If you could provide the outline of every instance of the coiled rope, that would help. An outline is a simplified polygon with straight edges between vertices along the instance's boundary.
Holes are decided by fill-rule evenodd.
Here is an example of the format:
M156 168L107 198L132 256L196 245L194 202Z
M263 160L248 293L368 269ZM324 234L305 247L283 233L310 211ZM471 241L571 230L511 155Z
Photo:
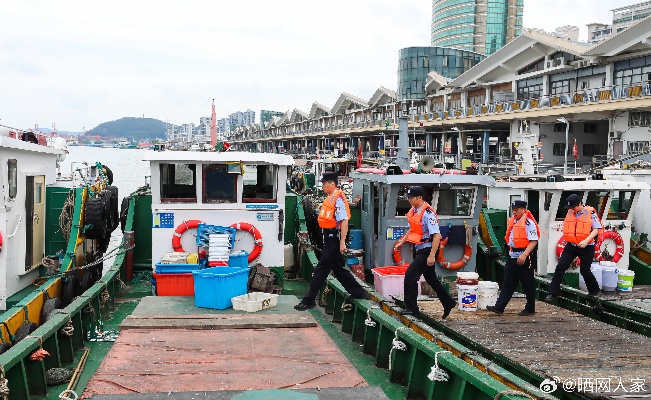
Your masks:
M368 309L367 310L367 317L365 321L364 322L366 326L372 327L376 327L377 325L377 323L371 319L370 313L371 309L378 309L381 307L377 306L373 306Z
M4 369L2 365L0 365L0 396L2 396L3 400L7 400L10 393L8 386L8 381L5 377L5 373Z
M61 213L59 217L59 232L61 232L66 242L69 240L72 221L74 213L74 190L71 189L67 198L64 203Z
M392 347L389 354L389 363L388 367L391 372L393 365L392 367L393 356L394 350L399 350L404 351L408 348L407 347L405 343L399 340L398 341L399 337L398 334L400 330L404 330L408 328L404 327L398 327L395 332L395 335L393 340L392 341Z
M431 381L441 381L441 382L449 380L449 376L446 371L439 367L438 362L438 355L442 353L452 353L449 351L440 351L435 353L435 362L432 367L431 372L426 377Z
M498 400L503 396L514 396L525 397L534 400L534 397L526 393L520 391L514 390L507 390L497 393L493 400Z

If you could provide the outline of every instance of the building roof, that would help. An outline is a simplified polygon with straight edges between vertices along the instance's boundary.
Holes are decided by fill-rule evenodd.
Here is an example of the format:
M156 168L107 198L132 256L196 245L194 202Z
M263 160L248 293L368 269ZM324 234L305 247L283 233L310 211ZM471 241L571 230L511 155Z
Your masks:
M359 108L368 108L369 104L365 100L360 97L344 92L343 92L333 107L332 110L334 114L341 114L348 109L351 105L355 105Z
M318 118L324 115L325 114L329 114L331 113L331 109L323 104L318 102L314 102L311 108L309 115L309 119L313 119Z
M394 91L381 86L382 87L378 88L369 101L369 107L373 107L386 104L386 103L395 102L397 98L397 93Z
M581 54L584 56L601 57L610 57L625 53L629 53L635 51L647 50L651 49L651 15L636 22L624 30L594 45Z

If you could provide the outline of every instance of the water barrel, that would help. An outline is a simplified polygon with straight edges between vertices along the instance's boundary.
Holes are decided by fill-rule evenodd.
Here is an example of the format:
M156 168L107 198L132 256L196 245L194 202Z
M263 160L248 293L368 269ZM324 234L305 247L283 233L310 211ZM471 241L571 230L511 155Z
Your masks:
M475 285L458 285L457 288L459 309L463 311L477 311L477 293L479 286Z
M628 292L632 291L635 272L630 270L621 270L618 274L618 281L617 288L619 291L623 291Z
M294 264L294 257L293 244L289 243L284 245L284 271L290 271Z
M362 229L351 229L350 232L351 241L350 244L350 249L363 249Z
M358 277L360 280L365 281L366 278L365 273L364 266L362 265L357 264L352 266L351 269L354 275Z
M353 257L357 259L359 261L354 264L359 264L363 265L364 261L364 251L360 249L350 249L349 252L349 257Z
M616 290L618 282L618 270L616 267L604 266L603 269L603 282L602 291L612 291Z
M477 298L477 307L480 309L486 309L487 306L494 306L497 300L498 296L498 292L499 286L497 282L485 281L480 281L478 285Z
M603 289L603 265L597 262L593 262L591 265L591 270L597 281L600 289ZM583 290L587 291L587 287L584 280L583 276L579 273L579 288Z

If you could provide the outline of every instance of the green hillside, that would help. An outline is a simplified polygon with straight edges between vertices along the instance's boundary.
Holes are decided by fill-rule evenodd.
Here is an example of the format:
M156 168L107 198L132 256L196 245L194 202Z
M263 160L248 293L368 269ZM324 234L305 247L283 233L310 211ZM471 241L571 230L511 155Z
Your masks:
M142 118L126 117L115 121L105 122L86 132L87 135L106 137L123 137L137 140L159 138L165 138L166 127L166 123L157 119L147 118Z

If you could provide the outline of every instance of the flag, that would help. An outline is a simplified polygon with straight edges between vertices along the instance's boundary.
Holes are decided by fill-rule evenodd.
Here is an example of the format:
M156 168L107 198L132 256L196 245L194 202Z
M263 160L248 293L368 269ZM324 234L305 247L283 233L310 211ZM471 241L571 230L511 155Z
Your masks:
M576 161L579 157L578 147L577 145L576 138L574 141L573 152L573 156Z
M361 168L362 162L362 148L361 139L358 147L356 165L356 169Z
M216 116L214 100L213 98L212 110L211 121L210 125L211 139L211 145L214 149L218 141L217 140L216 119Z

